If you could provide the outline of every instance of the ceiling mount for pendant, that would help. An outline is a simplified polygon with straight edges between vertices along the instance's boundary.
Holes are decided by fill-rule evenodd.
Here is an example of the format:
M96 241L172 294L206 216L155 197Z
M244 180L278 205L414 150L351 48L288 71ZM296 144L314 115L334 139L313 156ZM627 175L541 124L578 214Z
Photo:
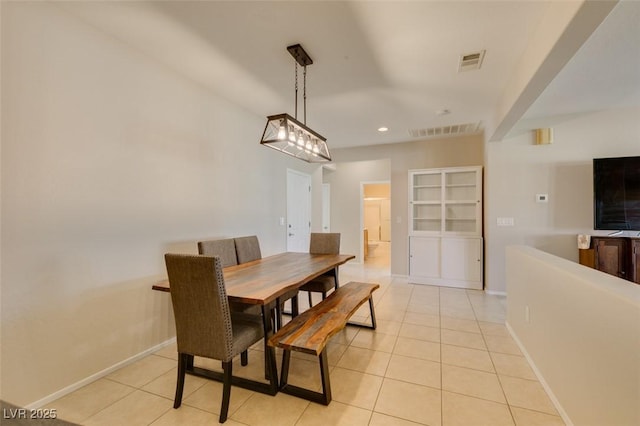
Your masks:
M312 65L313 61L302 47L300 44L295 44L287 47L287 49L294 58L299 65L302 66Z
M325 138L306 125L306 67L314 62L300 44L286 47L296 62L295 97L295 118L286 113L268 116L266 126L260 144L270 147L286 154L310 163L331 161L329 150ZM303 96L304 122L297 121L298 85L297 75L298 65L303 66Z

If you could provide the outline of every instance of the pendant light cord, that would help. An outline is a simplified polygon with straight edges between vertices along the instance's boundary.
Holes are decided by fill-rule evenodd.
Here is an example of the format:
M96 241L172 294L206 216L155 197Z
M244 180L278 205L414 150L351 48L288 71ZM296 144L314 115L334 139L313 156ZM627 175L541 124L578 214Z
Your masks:
M303 67L303 112L304 120L303 122L306 126L306 83L307 67L305 64ZM295 112L294 117L297 121L298 103L298 63L294 61L295 71Z
M298 66L297 62L294 61L295 71L295 110L294 117L297 121L298 103Z
M306 64L303 68L303 99L304 123L306 126L306 78L307 72L307 68Z

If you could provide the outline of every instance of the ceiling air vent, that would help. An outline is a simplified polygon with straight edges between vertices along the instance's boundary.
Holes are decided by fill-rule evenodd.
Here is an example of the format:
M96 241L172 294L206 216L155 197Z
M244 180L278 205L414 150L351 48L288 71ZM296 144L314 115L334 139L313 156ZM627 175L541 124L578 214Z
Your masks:
M416 138L429 138L444 137L466 135L475 134L479 132L480 128L480 123L475 123L459 124L423 129L415 129L409 130L410 136Z
M480 68L485 54L485 50L480 50L482 51L464 54L460 56L460 61L459 65L458 72L481 69Z

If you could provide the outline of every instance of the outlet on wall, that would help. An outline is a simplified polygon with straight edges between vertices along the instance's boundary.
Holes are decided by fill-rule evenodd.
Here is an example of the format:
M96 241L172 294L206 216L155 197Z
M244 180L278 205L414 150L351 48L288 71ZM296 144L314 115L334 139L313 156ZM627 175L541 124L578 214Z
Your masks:
M498 217L497 220L497 226L502 227L510 227L514 226L514 218L512 217Z

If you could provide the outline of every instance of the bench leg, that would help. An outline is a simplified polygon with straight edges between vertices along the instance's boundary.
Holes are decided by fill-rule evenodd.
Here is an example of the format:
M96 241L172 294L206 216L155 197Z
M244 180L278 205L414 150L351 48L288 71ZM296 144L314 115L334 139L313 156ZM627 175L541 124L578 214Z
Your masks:
M371 323L371 325L364 323L348 321L347 324L353 326L371 329L376 329L377 325L373 301L373 297L371 295L368 300L370 309Z
M373 302L373 298L372 295L369 299L370 313L372 325L373 330L374 329L376 329L377 325L376 320L374 306Z
M283 350L282 365L280 383L280 391L284 393L302 398L314 402L328 406L332 399L327 353L325 347L318 357L323 391L322 393L313 391L293 385L288 384L288 375L290 364L291 350Z
M291 351L289 350L283 350L282 362L281 373L280 383L279 387L282 389L287 386L288 382L288 375L290 363Z
M322 383L324 404L327 405L331 402L332 398L330 382L329 366L327 352L326 348L324 348L318 357L319 359L321 379Z

